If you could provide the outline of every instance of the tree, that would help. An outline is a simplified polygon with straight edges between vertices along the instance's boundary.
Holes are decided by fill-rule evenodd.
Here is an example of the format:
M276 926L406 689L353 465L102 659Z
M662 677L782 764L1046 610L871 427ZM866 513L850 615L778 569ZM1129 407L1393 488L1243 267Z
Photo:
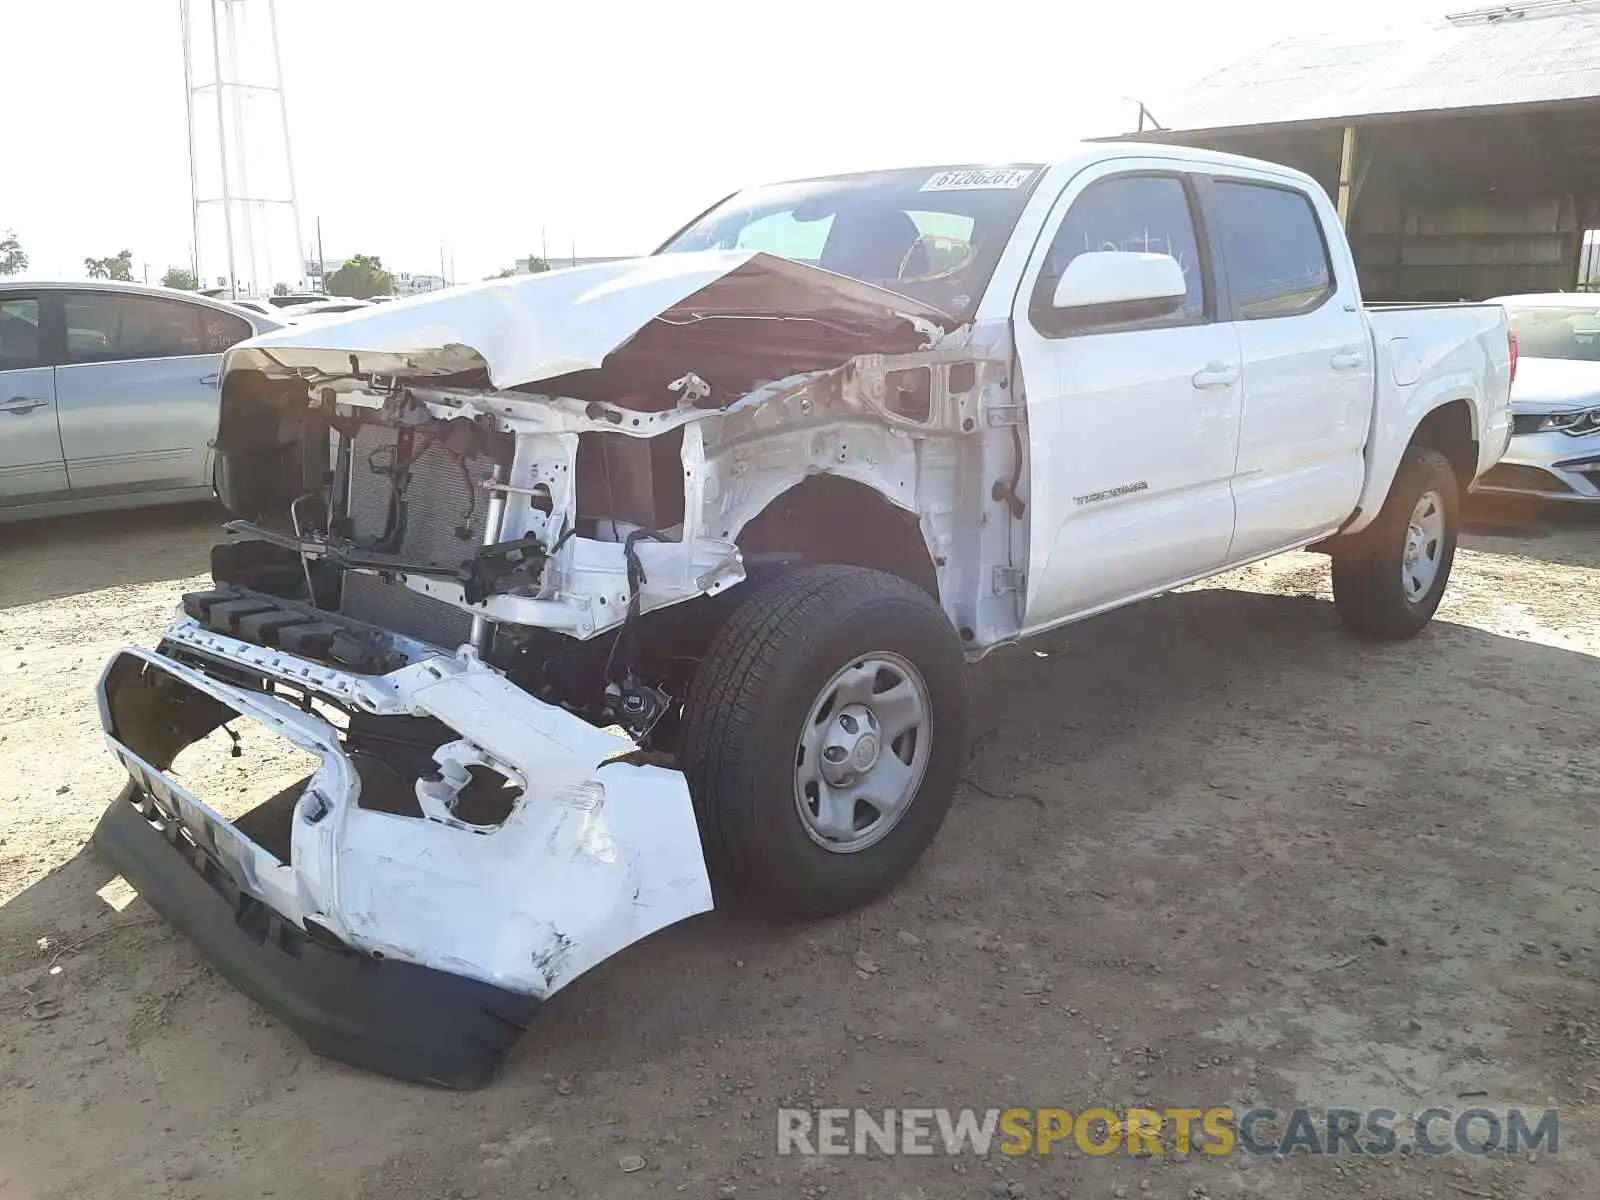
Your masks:
M114 256L100 259L88 258L84 260L86 273L92 278L131 282L133 278L132 271L132 258L130 250L124 249Z
M513 268L505 268L489 276L484 277L487 280L495 280L513 277L517 275L517 271Z
M162 279L163 286L180 290L193 291L198 290L199 284L195 274L187 268L174 266L168 268Z
M0 238L0 276L7 276L20 273L27 268L29 260L13 230L7 230Z
M380 257L374 255L357 255L346 260L342 266L326 278L324 291L328 294L364 299L394 293L394 281L392 275L383 268Z
M278 296L288 296L290 289L286 283L279 282L273 285L273 295Z
M528 261L528 273L535 274L551 271L552 267L548 260L542 257L530 254Z

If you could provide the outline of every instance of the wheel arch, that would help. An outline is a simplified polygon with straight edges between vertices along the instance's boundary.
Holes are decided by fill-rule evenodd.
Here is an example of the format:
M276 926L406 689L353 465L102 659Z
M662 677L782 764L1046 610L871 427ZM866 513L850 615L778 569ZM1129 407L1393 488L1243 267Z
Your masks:
M1478 470L1478 411L1472 395L1454 389L1437 393L1415 409L1386 417L1380 413L1366 456L1367 475L1355 512L1339 533L1354 534L1366 529L1377 517L1392 487L1404 457L1415 446L1426 446L1441 453L1450 464L1464 493L1470 485Z
M940 559L930 544L919 517L868 482L838 472L826 471L795 477L758 509L752 509L729 527L729 534L747 554L795 553L808 565L832 564L876 568L906 580L940 601Z
M1479 458L1479 443L1475 408L1465 396L1445 400L1427 412L1418 423L1406 447L1424 446L1436 450L1447 459L1464 492L1476 474Z

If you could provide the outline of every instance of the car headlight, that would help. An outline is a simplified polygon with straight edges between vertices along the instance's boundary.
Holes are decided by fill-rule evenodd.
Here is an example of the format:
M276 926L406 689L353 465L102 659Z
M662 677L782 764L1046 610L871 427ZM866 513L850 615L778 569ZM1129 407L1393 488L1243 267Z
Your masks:
M1533 418L1536 422L1532 432L1543 432L1558 431L1574 436L1586 435L1600 430L1600 407L1587 410L1554 414L1544 414Z

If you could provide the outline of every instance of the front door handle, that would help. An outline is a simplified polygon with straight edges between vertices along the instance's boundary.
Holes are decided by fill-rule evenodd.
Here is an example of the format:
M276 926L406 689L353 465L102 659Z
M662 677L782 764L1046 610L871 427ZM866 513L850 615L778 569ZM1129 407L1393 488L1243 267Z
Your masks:
M1334 370L1343 371L1355 370L1365 365L1366 358L1363 352L1358 349L1351 348L1338 351L1331 356L1330 364Z
M1210 390L1229 387L1237 383L1240 376L1239 367L1214 360L1192 375L1192 383L1195 388L1201 390Z
M49 400L44 397L17 396L0 403L0 411L7 412L17 415L22 415L49 404Z
M199 381L203 386L214 387L218 384L219 378L219 374L214 372L201 378Z

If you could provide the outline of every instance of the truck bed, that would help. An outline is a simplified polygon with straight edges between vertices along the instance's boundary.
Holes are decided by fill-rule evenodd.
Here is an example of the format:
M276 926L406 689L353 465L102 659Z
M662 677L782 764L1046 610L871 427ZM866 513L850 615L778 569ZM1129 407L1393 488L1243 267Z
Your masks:
M1374 413L1367 444L1368 484L1361 498L1361 511L1370 517L1380 506L1407 445L1422 416L1441 405L1463 402L1474 424L1472 435L1477 447L1477 462L1470 467L1470 479L1476 479L1503 456L1511 430L1509 402L1511 367L1507 317L1502 305L1487 303L1366 304L1362 306L1374 341L1375 382Z

